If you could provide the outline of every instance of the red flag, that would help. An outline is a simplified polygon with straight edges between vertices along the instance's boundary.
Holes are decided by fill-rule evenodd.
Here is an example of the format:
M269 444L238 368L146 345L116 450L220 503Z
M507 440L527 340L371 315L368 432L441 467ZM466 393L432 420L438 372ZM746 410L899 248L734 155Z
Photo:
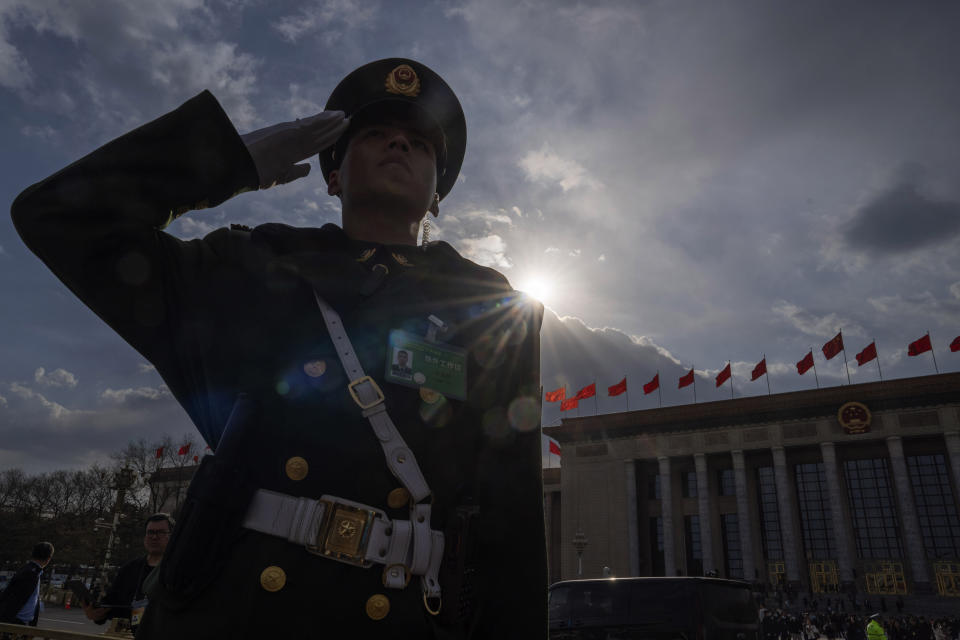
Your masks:
M925 352L932 350L931 339L930 341L929 333L921 338L909 344L908 351L908 356L915 356Z
M877 358L877 354L875 342L871 342L867 347L863 349L860 353L856 354L856 357L859 367L870 361Z
M586 386L579 391L578 392L575 397L577 400L581 399L585 399L590 397L594 397L596 392L596 383L591 383L590 385Z
M644 394L648 394L659 388L659 374L656 374L650 382L643 385Z
M731 366L729 362L721 372L720 372L716 378L716 385L717 387L721 386L724 382L731 378Z
M803 375L807 371L814 366L814 361L812 353L812 349L803 359L796 363L798 374Z
M552 439L549 439L549 453L559 456L561 455L561 450L559 444Z
M546 402L559 402L565 400L565 386L552 391L545 393L545 398Z
M164 447L160 447L156 449L156 458L158 459L162 458L164 449Z
M178 451L178 455L182 456L188 454L190 449L191 444L188 444L181 446Z
M679 382L678 389L683 387L688 386L694 383L694 369L692 368L686 375L679 377Z
M767 373L766 362L765 363L765 356L754 368L752 371L751 381L754 381L760 377Z
M195 463L198 462L199 458L199 456L194 454L193 459Z
M960 351L960 336L958 336L951 342L950 347L951 352L955 352Z
M823 345L822 350L827 360L831 359L844 350L844 347L842 337L842 333L838 333L834 338Z
M626 376L622 381L612 386L608 387L608 395L612 397L620 395L626 392L627 388Z
M578 400L579 399L576 397L565 399L561 401L560 408L561 411L567 411L578 407Z

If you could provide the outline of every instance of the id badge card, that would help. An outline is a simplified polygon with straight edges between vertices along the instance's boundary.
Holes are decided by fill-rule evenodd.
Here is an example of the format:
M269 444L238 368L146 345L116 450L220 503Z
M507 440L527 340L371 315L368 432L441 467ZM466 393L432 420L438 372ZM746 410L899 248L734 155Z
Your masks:
M467 387L467 350L450 345L430 342L425 338L403 330L395 329L390 331L387 351L385 381L415 388L425 387L451 398L465 400Z
M136 628L140 623L148 603L148 599L146 598L140 600L136 600L131 603L131 627Z

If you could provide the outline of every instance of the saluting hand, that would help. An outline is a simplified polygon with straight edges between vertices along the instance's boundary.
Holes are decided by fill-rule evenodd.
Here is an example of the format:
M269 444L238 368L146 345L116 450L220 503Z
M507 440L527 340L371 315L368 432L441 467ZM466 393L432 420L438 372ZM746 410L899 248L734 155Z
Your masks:
M260 188L265 189L278 184L284 184L308 175L310 168L309 163L297 164L334 144L349 126L349 120L342 111L324 111L311 117L273 125L241 136L255 164L259 177Z

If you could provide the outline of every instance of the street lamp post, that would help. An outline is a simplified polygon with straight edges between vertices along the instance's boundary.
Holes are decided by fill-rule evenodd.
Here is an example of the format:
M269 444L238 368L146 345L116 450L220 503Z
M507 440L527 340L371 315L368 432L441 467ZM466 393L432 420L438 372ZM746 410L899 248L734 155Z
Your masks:
M588 545L588 541L585 533L579 530L575 534L572 542L577 554L578 565L577 570L577 577L579 578L583 576L582 563L582 556L583 552Z
M102 521L95 522L95 527L110 530L103 563L101 570L101 581L104 586L107 582L107 573L113 547L115 542L117 530L121 516L122 508L125 502L126 492L133 483L134 477L133 470L125 466L114 475L114 488L117 492L112 525Z

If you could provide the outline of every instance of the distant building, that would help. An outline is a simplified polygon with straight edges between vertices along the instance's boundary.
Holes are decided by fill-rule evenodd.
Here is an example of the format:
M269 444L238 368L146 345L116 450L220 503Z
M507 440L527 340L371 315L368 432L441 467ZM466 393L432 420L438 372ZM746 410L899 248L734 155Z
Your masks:
M563 445L562 470L544 470L551 580L570 579L578 576L577 537L582 547L582 577L600 577L605 565L616 575L716 575L774 584L790 583L816 593L849 589L878 594L917 593L960 594L960 372L939 375L571 419L543 430Z
M188 487L199 465L188 465L180 467L168 467L162 468L152 474L148 481L151 493L150 504L159 506L154 511L169 513L175 517L179 514L179 509L186 497Z

